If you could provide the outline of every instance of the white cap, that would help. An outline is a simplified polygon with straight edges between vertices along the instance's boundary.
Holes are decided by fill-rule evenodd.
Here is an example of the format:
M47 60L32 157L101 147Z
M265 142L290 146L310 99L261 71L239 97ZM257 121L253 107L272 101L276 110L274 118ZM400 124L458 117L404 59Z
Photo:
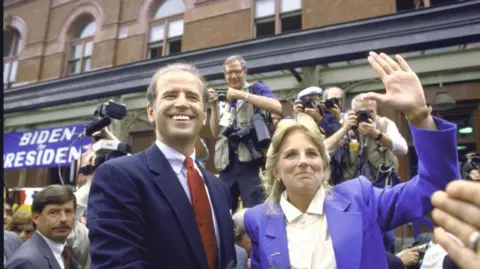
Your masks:
M309 87L301 91L297 94L297 98L295 99L299 100L304 97L314 95L322 95L323 91L320 87L312 86L313 87Z

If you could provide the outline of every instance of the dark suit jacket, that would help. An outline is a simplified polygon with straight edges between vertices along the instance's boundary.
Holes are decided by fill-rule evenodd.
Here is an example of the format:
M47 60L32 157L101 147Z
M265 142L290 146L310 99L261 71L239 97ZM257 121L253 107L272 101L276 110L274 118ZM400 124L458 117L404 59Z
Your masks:
M35 232L30 239L23 243L17 250L11 258L7 263L5 267L7 269L61 269L51 250L43 238L36 232ZM77 269L79 268L78 264L74 261L72 261L72 269Z
M91 262L91 268L124 268L135 269L144 268L207 269L208 265L200 234L190 202L178 178L166 158L157 146L154 144L146 150L131 156L126 156L111 160L101 165L96 171L91 187L88 204L87 226L89 230ZM222 269L234 266L235 258L233 224L229 208L230 195L226 185L217 178L200 167L208 189L218 225L220 238L217 267Z
M4 229L4 257L6 260L8 262L17 248L20 247L21 243L22 243L20 238L16 233L9 231L5 231Z

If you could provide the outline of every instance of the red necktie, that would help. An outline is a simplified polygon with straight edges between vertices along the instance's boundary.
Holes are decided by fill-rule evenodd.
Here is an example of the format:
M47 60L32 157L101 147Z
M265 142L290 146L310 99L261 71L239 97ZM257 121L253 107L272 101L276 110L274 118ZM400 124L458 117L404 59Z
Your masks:
M67 246L66 245L62 254L65 262L65 269L70 269L71 267L71 249Z
M211 269L215 268L217 253L217 244L215 234L211 209L205 186L199 172L195 169L192 158L187 157L185 160L185 166L187 170L187 180L191 197L193 212L194 210L195 217L200 233L203 245L206 253L208 264Z

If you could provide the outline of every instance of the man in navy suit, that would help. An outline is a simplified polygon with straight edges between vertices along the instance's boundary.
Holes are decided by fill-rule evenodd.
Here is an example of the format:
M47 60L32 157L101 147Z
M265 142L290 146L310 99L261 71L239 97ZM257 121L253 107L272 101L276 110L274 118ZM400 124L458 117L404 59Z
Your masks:
M102 164L96 171L91 187L88 204L87 226L91 243L91 268L127 268L131 269L150 268L200 268L204 269L221 268L233 268L235 264L233 225L229 207L230 195L226 186L214 176L195 163L195 142L200 130L206 123L206 101L208 97L201 77L193 66L183 64L173 64L157 71L147 91L147 112L149 120L155 125L156 141L146 150L135 155L118 158Z

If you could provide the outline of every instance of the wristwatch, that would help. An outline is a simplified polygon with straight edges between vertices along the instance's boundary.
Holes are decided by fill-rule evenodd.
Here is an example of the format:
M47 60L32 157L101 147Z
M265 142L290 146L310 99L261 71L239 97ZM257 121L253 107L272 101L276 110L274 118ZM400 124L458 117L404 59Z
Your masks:
M383 138L383 134L384 133L380 132L379 133L375 139L377 141L381 140Z

